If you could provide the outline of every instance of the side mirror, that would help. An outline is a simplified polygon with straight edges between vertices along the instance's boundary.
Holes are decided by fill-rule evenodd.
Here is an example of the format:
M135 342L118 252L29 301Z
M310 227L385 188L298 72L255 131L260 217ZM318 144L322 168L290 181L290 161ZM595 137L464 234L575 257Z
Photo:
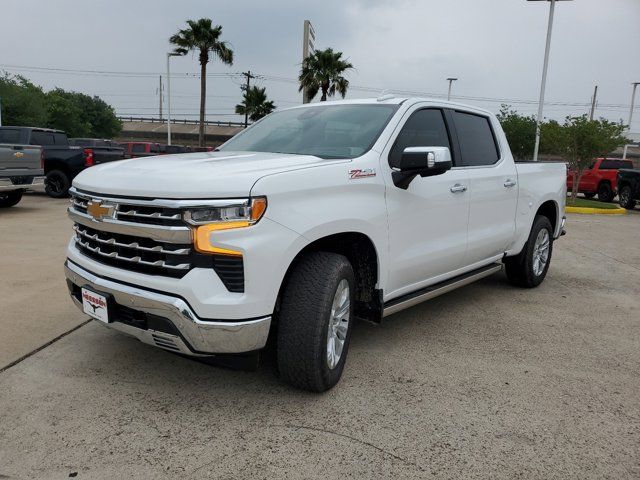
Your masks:
M417 176L425 177L442 174L451 169L452 165L450 150L446 147L406 147L403 152L396 170L392 172L392 176L394 183L398 188L407 189L412 180Z

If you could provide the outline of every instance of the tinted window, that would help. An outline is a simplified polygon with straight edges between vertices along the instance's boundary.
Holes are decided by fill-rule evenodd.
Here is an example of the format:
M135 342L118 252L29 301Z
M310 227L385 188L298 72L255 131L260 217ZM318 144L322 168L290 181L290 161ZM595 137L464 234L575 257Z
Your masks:
M360 156L370 149L397 108L397 105L370 104L340 104L338 105L317 105L274 112L224 144L220 149L224 151L250 151L312 155L322 158L352 158Z
M33 145L55 145L54 135L52 132L36 131L31 131L31 139L30 143Z
M613 160L603 160L600 165L600 169L607 169L616 170L622 168L633 168L633 164L631 161Z
M133 144L131 150L133 152L139 153L144 152L145 152L145 145L141 144Z
M12 129L0 129L0 144L20 144L20 130Z
M488 118L482 116L461 112L454 112L455 125L461 151L463 164L469 166L491 165L498 161L499 155L494 136Z
M88 139L74 139L70 140L70 142L72 145L79 146L91 146L91 141Z
M68 138L66 134L64 133L54 133L55 144L58 145L68 145Z
M148 150L152 153L159 153L160 151L160 145L158 144L153 144L151 145L150 146L150 150Z
M399 161L405 148L417 146L428 147L446 147L450 149L450 144L445 122L443 116L442 111L437 109L425 109L414 112L406 122L397 137L389 155L389 162L390 166L395 167L399 165Z

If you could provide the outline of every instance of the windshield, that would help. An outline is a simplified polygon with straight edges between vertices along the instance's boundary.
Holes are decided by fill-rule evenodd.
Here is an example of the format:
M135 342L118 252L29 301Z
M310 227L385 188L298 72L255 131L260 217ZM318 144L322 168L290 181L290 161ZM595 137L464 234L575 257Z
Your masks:
M297 108L273 113L242 133L225 143L219 150L224 151L245 151L312 155L322 158L352 158L362 155L371 148L393 114L398 109L398 105L362 104L341 104Z

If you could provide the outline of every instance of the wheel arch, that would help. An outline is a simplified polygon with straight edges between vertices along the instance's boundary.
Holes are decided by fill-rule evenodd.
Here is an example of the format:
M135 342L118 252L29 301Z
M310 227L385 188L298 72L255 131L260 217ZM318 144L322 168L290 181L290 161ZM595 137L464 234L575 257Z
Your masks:
M555 233L558 225L558 221L560 217L559 207L558 203L554 200L547 200L540 205L536 212L535 216L540 215L547 217L551 223L553 228L553 232Z

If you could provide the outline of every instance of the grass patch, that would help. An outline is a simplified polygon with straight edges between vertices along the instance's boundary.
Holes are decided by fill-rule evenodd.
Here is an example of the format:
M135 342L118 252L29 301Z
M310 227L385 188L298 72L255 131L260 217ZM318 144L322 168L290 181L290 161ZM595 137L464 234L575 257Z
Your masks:
M577 197L573 203L568 195L566 204L567 206L576 207L594 208L609 209L616 209L620 208L618 204L614 203L609 203L601 202L597 200L591 200L583 198Z

